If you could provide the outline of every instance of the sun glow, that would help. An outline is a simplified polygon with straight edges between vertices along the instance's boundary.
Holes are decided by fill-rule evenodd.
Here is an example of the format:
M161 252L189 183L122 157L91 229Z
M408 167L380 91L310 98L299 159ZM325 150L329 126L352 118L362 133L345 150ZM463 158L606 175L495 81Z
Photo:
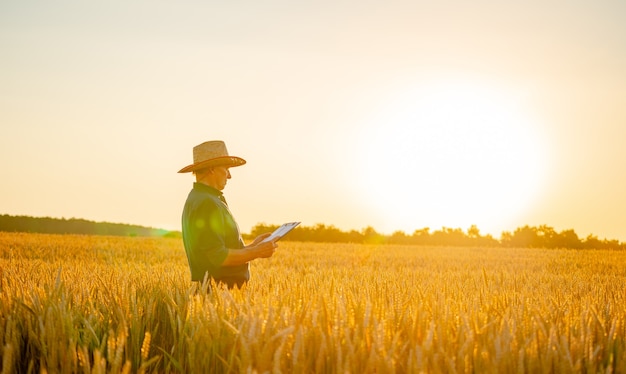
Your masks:
M544 142L538 132L540 123L521 107L519 100L495 88L467 80L441 80L415 86L392 97L369 118L359 140L360 169L356 172L364 197L380 217L378 224L388 230L400 229L410 233L417 228L468 227L475 223L481 230L498 235L504 230L508 230L513 222L536 198L544 183L547 164Z

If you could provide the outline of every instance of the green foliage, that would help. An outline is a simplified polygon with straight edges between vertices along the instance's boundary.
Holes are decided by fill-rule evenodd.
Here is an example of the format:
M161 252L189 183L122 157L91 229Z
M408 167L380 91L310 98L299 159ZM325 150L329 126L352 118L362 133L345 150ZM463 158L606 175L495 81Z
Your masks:
M626 243L621 243L616 240L599 240L596 236L590 235L582 241L572 229L564 230L559 233L550 226L544 225L533 227L527 225L516 229L513 233L507 232L503 233L501 239L501 245L507 247L551 248L590 249L626 249Z
M33 233L66 234L99 235L142 237L148 236L153 237L180 237L180 233L136 225L102 222L97 222L75 218L67 219L61 218L20 216L0 215L0 231L11 232L28 232Z
M507 247L530 248L558 248L581 249L626 249L626 243L621 243L616 240L599 240L596 236L590 235L583 240L571 229L558 232L552 227L545 225L536 227L526 226L516 229L513 233L503 232L500 240L495 239L491 234L481 235L479 230L474 224L465 231L459 228L450 228L444 227L439 230L431 231L428 227L416 230L410 236L402 231L396 231L390 235L379 234L372 226L367 227L359 232L355 231L344 232L335 227L317 223L314 227L309 227L300 225L281 240L288 241L338 243L381 244L466 247ZM280 225L270 225L262 223L253 227L250 234L244 237L249 240L261 234L275 230Z
M319 223L313 226L300 225L281 240L288 241L327 243L390 244L403 245L498 247L539 248L602 249L626 249L626 243L615 240L601 239L591 234L582 240L575 231L570 229L559 232L547 225L518 227L514 232L503 231L499 240L488 234L482 235L475 224L466 229L442 227L441 229L433 231L428 227L416 230L410 235L402 231L396 231L389 235L378 233L373 227L369 226L359 231L353 230L343 231L334 226ZM0 231L15 232L124 236L182 238L181 231L170 231L134 225L90 221L82 219L59 219L55 218L0 215ZM264 233L274 231L279 225L260 223L252 228L249 234L243 235L246 240L250 240Z

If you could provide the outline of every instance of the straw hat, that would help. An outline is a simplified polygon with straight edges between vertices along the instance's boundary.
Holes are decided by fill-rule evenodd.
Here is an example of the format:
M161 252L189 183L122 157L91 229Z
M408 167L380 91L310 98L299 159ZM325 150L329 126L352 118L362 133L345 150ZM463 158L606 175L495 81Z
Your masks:
M198 170L210 167L221 166L234 167L243 165L247 162L241 158L233 156L229 156L224 141L208 141L193 147L193 159L194 163L183 168L178 173L192 172Z

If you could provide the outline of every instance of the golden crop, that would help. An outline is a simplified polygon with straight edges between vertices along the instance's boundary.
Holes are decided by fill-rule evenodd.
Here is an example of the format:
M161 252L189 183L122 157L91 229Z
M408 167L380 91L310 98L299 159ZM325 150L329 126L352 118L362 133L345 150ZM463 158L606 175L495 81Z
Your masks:
M115 373L130 372L238 373L242 372L327 373L503 372L626 372L626 252L619 251L406 247L282 242L274 258L252 262L253 280L242 290L215 289L209 295L190 283L187 263L180 239L166 239L0 233L0 368L5 372Z

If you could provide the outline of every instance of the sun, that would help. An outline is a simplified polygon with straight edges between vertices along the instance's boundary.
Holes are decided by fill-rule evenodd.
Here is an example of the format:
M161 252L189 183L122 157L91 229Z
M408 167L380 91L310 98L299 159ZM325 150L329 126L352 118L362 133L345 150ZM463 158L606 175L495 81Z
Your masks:
M418 228L467 227L475 223L482 231L500 234L502 230L511 229L510 224L534 202L544 183L547 163L544 143L539 133L540 124L521 104L519 98L500 88L475 81L458 79L440 79L399 91L370 113L357 139L359 160L356 173L360 193L377 215L379 225L387 230L402 230L409 233Z

